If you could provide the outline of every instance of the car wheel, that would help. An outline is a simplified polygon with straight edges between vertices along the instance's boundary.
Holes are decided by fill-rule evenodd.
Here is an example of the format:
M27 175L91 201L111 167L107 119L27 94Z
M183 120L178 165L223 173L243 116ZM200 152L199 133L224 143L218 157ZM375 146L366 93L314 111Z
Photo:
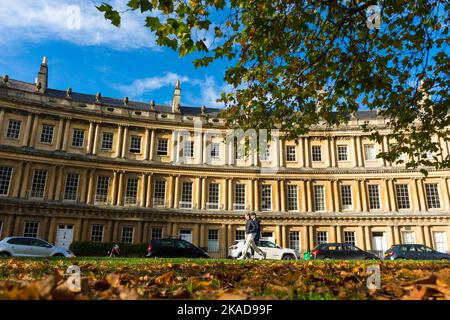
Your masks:
M60 253L57 253L52 256L54 257L64 257L64 255Z
M0 252L0 257L9 257L12 255L10 253L6 252Z
M326 257L322 260L332 260L330 259L332 258Z
M296 258L291 254L285 254L284 256L283 254L282 260L293 260Z
M448 258L442 258L439 260L443 261L447 261L450 259Z

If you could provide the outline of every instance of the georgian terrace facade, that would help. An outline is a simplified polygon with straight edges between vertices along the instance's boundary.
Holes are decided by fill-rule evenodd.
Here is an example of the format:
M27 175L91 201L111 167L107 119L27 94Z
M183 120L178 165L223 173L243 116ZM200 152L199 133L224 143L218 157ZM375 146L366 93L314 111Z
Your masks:
M430 171L428 176L376 158L377 152L388 150L390 142L386 136L381 146L371 140L359 129L362 122L385 129L385 120L373 112L359 112L351 118L348 125L332 129L320 126L314 127L308 135L300 138L298 143L273 138L261 155L240 153L234 143L226 142L218 132L225 134L224 119L217 117L219 109L181 107L181 91L179 82L175 88L172 106L164 106L122 100L55 90L47 87L48 67L45 60L40 68L37 85L2 77L0 81L0 237L15 235L36 236L63 246L69 246L72 241L83 240L143 243L153 238L171 235L180 236L223 257L226 248L235 240L244 237L244 212L256 211L262 218L262 236L283 246L305 251L322 242L350 242L366 250L383 251L393 244L406 243L422 243L441 251L447 251L450 238L450 171ZM440 141L444 158L450 155L448 142ZM201 129L194 128L194 123L202 123ZM207 135L214 129L213 137Z

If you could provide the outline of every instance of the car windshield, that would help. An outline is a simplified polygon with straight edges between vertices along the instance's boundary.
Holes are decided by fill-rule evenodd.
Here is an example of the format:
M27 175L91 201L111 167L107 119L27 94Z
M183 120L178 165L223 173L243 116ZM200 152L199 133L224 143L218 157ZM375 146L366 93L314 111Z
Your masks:
M193 248L193 245L186 241L180 240L182 241L176 241L176 247L178 248L182 248L184 249L189 248Z
M278 248L278 247L275 243L268 241L264 241L264 240L259 242L259 246L264 247L274 248Z

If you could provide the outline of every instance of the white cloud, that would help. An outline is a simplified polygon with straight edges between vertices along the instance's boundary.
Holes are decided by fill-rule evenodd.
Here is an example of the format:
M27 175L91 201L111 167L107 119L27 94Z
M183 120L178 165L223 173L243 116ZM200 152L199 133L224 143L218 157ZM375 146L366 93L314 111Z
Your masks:
M139 99L144 95L160 89L164 87L174 88L177 80L180 80L182 91L181 97L182 105L197 106L205 105L207 107L223 107L223 104L216 101L219 98L222 91L229 91L231 86L224 84L218 85L212 76L207 76L203 79L193 79L185 75L181 75L171 72L165 72L163 76L158 76L147 78L134 80L131 84L124 85L122 84L111 84L110 86L120 91L124 94L134 99Z
M0 45L24 42L34 42L50 40L65 40L80 45L106 45L114 49L123 50L138 48L151 48L159 50L149 29L144 26L145 22L144 16L139 10L135 12L129 11L122 13L122 24L120 28L116 28L108 21L104 19L103 14L96 9L94 5L99 5L102 1L84 0L0 0ZM124 12L126 1L115 0L110 2L114 8ZM79 7L79 17L76 13Z
M126 94L132 98L138 98L147 93L169 86L175 87L176 81L185 82L189 81L189 78L186 76L182 76L172 72L167 72L162 76L158 76L135 80L129 85L111 84L112 87Z

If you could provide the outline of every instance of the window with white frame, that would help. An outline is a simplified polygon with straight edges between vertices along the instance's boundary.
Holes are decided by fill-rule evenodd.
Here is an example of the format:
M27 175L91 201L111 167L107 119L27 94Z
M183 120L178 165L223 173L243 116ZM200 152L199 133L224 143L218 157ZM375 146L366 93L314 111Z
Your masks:
M53 140L54 127L53 125L43 124L42 126L41 133L40 142L43 143L47 144L51 144Z
M270 185L263 185L265 184L261 185L261 209L265 211L269 211L272 210L272 186Z
M154 201L153 201L155 206L163 206L165 202L166 182L165 180L157 180L155 181L154 190Z
M125 197L125 201L124 203L128 205L135 205L137 202L138 181L138 179L136 178L128 178L127 181L126 186Z
M236 184L235 186L234 209L237 210L245 210L245 204L246 188L245 184Z
M353 231L344 231L344 243L355 245L356 245L356 239L355 232Z
M260 150L260 155L261 153L260 160L263 161L270 161L270 145L266 145L264 149L262 150Z
M103 240L104 226L99 224L93 224L91 228L91 241L100 242L104 241Z
M10 184L12 172L12 167L0 167L0 195L8 195L9 191Z
M402 243L405 244L416 244L415 235L414 231L403 231L402 234Z
M208 252L219 252L219 230L215 229L209 229L208 232Z
M168 139L163 138L159 138L161 139L158 139L157 150L157 155L160 156L167 156L168 154Z
M217 183L210 183L209 186L209 190L207 208L210 209L215 209L215 210L219 209L219 184Z
M83 147L84 141L84 130L80 129L75 129L73 130L72 141L72 147Z
M194 155L194 141L185 141L184 143L183 156L186 157L192 158Z
M365 160L370 160L368 161L375 160L376 160L376 153L375 146L372 144L367 144L365 145L364 146L365 156Z
M437 184L428 184L428 183L424 185L426 190L427 202L428 208L433 209L441 208L440 198L439 191L439 185Z
M151 238L154 239L161 239L163 236L163 228L161 227L153 227L151 233Z
M78 189L79 181L79 174L75 173L68 173L66 176L65 190L64 193L64 200L77 200Z
M328 233L324 231L318 231L316 234L316 238L317 244L321 244L329 242L328 241Z
M314 199L315 211L325 211L325 199L324 186L322 185L314 185L313 189L314 191Z
M133 243L133 236L134 228L131 226L123 226L122 231L122 235L121 242L124 243L129 243L129 244Z
M216 158L216 159L220 157L220 144L218 143L211 143L210 146L210 157L212 158Z
M381 208L380 200L379 185L374 184L370 184L368 185L369 201L369 206L371 210L377 210Z
M397 184L396 187L396 191L398 207L400 209L409 209L410 207L409 191L408 186L407 184Z
M104 132L102 135L102 140L101 149L104 150L112 150L113 144L113 133L109 132Z
M45 188L47 177L47 170L34 170L33 175L30 193L30 198L35 198L42 199L44 198Z
M9 120L8 128L6 137L12 139L19 139L21 125L21 121L17 120Z
M300 239L300 232L298 231L290 231L289 234L289 248L290 248L299 252L300 252L301 244Z
M314 162L318 162L322 161L322 151L321 146L312 146L312 161Z
M344 210L350 209L353 207L352 198L352 189L350 185L341 185L341 199L342 205Z
M235 240L245 240L245 230L235 230Z
M24 225L24 229L23 234L24 237L29 237L34 238L38 237L39 223L40 222L32 221L26 221Z
M296 160L296 146L292 145L287 145L286 148L286 161L291 162L295 162Z
M441 252L446 253L448 252L447 237L445 232L443 231L439 231L437 232L433 232L433 234L435 245L435 250Z
M338 154L338 161L348 161L348 146L346 145L339 145L337 146Z
M131 136L130 150L129 148L130 153L140 153L141 151L141 137L139 136Z
M180 204L180 208L192 208L192 189L193 183L188 181L183 181L182 186L181 200L179 204Z
M106 203L107 201L109 185L109 181L110 177L108 176L98 176L97 179L96 191L95 196L95 202L98 203Z
M287 193L288 207L288 211L297 211L298 209L298 186L296 185L287 185Z

